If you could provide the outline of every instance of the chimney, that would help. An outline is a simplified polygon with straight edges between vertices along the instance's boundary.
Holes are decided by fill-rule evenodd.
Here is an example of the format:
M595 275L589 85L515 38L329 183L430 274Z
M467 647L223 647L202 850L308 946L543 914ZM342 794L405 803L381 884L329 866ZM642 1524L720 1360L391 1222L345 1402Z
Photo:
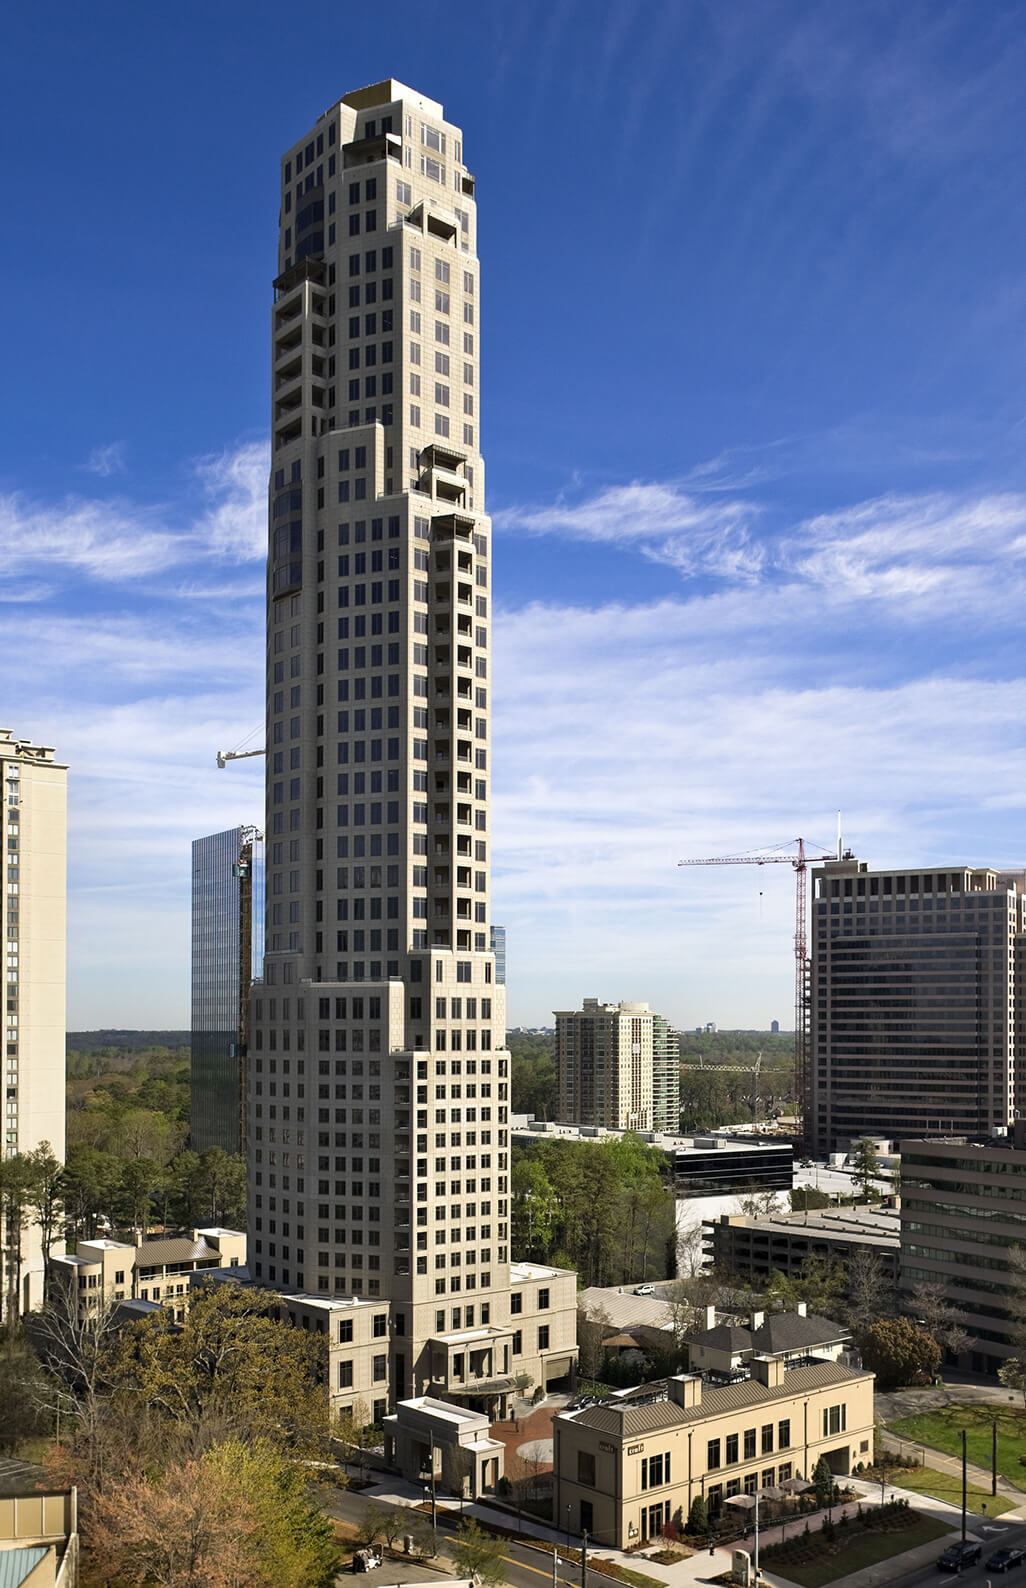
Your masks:
M784 1383L785 1363L782 1357L763 1355L757 1355L752 1358L751 1365L752 1378L765 1387L772 1389L780 1387Z
M795 1311L798 1316L803 1317L807 1317L807 1304L804 1300L796 1303Z
M752 1332L758 1330L763 1324L765 1320L765 1312L762 1310L753 1310L750 1314L750 1328Z
M717 1317L715 1305L707 1305L705 1309L705 1326L706 1330L710 1330L716 1327Z
M702 1402L702 1379L700 1374L680 1374L667 1379L668 1398L674 1403L684 1408L700 1406Z

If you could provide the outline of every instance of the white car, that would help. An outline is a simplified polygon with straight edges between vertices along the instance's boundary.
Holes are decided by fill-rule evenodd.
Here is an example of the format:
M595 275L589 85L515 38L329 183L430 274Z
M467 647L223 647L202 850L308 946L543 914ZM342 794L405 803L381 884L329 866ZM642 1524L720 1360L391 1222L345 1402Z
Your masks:
M646 1296L655 1294L654 1285L645 1283L634 1288L633 1294L637 1296Z

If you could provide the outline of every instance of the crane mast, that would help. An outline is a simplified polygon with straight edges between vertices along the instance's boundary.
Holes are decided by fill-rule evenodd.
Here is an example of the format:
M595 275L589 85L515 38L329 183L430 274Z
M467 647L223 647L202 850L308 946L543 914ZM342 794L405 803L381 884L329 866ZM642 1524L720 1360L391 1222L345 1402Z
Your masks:
M797 847L797 853L746 853L722 857L686 859L677 862L680 867L694 865L788 864L794 869L796 886L794 949L795 963L795 1032L794 1051L796 1110L803 1143L807 1146L809 1137L808 1114L809 1092L809 968L807 950L807 873L808 863L841 859L840 837L836 852L809 855L806 851L805 840L800 837L792 841Z

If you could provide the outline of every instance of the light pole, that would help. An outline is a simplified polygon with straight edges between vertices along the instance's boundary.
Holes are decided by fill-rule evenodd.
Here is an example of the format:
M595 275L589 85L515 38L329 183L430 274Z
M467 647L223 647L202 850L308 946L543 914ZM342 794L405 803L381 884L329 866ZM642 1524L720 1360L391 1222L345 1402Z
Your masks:
M961 1538L962 1542L966 1542L967 1532L967 1470L966 1447L966 1430L960 1430L961 1448L962 1476Z
M570 1522L571 1506L569 1502L566 1507L566 1546L568 1553L570 1546Z
M754 1588L759 1588L759 1509L760 1493L757 1488L755 1492L754 1529Z

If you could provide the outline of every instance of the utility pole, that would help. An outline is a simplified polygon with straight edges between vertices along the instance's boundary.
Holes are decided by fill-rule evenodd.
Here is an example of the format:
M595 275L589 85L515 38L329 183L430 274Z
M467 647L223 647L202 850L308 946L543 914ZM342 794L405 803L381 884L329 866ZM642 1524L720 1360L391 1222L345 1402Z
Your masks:
M992 1495L997 1496L997 1457L998 1443L997 1420L995 1417L992 1422Z
M961 1539L964 1544L967 1534L967 1467L966 1444L966 1432L964 1428L960 1433L961 1445L962 1483L961 1530Z
M430 1449L430 1488L432 1529L437 1529L436 1491L435 1482L435 1446L432 1434Z

